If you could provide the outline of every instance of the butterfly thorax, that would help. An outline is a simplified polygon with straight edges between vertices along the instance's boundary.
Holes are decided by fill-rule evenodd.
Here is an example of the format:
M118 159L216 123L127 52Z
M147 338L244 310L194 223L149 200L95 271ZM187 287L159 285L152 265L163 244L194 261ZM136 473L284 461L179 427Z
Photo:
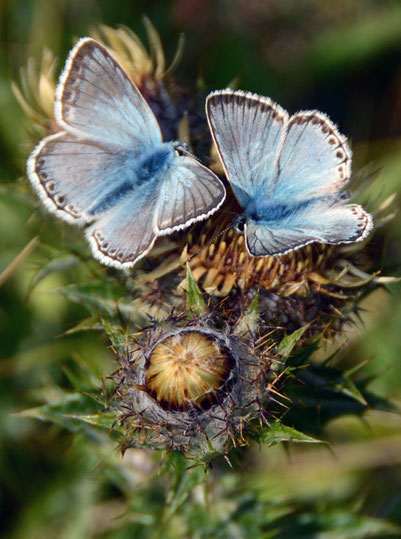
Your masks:
M161 144L143 152L139 157L131 155L122 162L116 179L112 181L93 199L92 204L88 211L89 215L95 215L108 210L115 206L125 197L140 187L153 183L159 182L163 175L172 164L175 154L173 143L161 143Z
M135 177L135 183L137 187L143 184L157 179L166 172L173 162L175 156L174 143L167 142L169 143L162 143L159 145L151 148L143 153L140 157L132 161L131 167L132 166Z

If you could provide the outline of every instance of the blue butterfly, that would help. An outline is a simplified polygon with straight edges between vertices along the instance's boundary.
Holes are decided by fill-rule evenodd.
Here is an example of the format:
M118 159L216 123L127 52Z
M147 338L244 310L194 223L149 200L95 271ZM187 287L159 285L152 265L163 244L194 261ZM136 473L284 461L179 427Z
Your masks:
M42 140L28 159L27 169L29 177L47 207L64 220L81 225L91 223L86 231L94 256L106 264L120 268L132 266L150 251L157 237L182 229L213 214L225 200L225 189L222 183L210 170L188 155L179 155L178 142L163 142L159 125L152 111L131 78L105 47L91 38L82 38L70 53L56 91L55 102L55 120L62 130Z
M350 179L351 169L351 152L346 140L326 115L316 111L303 111L290 116L285 110L268 98L245 92L226 90L212 92L207 98L206 109L210 129L227 176L238 200L244 211L237 221L243 228L249 253L254 256L281 255L315 242L327 244L351 243L366 239L373 227L373 218L358 204L343 204L351 195L341 190Z

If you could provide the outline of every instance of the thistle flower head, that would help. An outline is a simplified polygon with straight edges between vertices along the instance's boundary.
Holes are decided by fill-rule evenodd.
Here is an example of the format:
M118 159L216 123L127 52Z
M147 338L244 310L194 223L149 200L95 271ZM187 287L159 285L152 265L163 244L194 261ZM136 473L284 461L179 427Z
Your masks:
M227 452L231 447L245 443L243 432L253 419L263 417L265 406L269 398L267 383L272 373L270 369L271 361L265 351L255 354L255 349L227 330L217 330L201 319L191 323L186 320L171 319L160 327L150 327L136 335L135 345L131 347L127 357L120 358L121 368L116 375L118 382L118 397L121 401L120 408L125 410L120 419L127 433L124 448L143 444L155 448L178 449L189 455L204 457L212 452ZM169 329L173 321L174 331Z

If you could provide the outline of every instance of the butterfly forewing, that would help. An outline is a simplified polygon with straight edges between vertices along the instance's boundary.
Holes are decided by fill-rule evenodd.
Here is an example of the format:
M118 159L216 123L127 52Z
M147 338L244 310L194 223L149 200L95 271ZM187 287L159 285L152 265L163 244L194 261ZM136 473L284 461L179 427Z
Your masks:
M251 199L262 194L260 190L262 186L268 191L270 186L274 186L277 159L288 115L281 107L267 98L239 91L224 90L211 93L207 98L206 109L210 128L228 178L241 205L246 206Z
M276 177L275 197L287 200L304 199L316 196L320 196L340 190L349 180L351 172L351 151L345 139L338 131L335 125L324 115L316 111L298 112L290 118L287 126L284 140L279 156Z
M90 38L82 38L71 52L65 68L61 76L56 95L55 113L57 121L68 130L74 131L80 136L88 137L102 142L106 141L131 150L135 155L139 155L143 150L161 142L161 132L155 116L132 80L123 68L101 44Z

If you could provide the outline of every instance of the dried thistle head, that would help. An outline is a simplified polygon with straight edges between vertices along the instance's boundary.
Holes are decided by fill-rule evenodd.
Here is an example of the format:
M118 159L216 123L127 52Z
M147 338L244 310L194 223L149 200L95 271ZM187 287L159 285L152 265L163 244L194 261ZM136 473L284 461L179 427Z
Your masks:
M121 367L115 376L118 383L118 391L116 397L119 401L120 421L126 433L123 449L140 445L161 449L179 450L188 455L205 458L212 453L226 453L233 447L247 443L243 433L255 419L263 419L270 396L268 386L275 377L271 367L272 361L265 348L255 353L255 345L248 340L241 339L227 328L223 330L215 329L207 316L192 322L185 318L170 317L165 323L150 327L138 333L126 356L120 357Z
M53 124L54 98L57 83L56 74L57 61L52 52L48 49L44 49L40 65L38 66L33 58L30 58L26 67L21 68L20 73L20 84L12 83L12 90L20 106L35 128L39 132L41 136L55 129Z

